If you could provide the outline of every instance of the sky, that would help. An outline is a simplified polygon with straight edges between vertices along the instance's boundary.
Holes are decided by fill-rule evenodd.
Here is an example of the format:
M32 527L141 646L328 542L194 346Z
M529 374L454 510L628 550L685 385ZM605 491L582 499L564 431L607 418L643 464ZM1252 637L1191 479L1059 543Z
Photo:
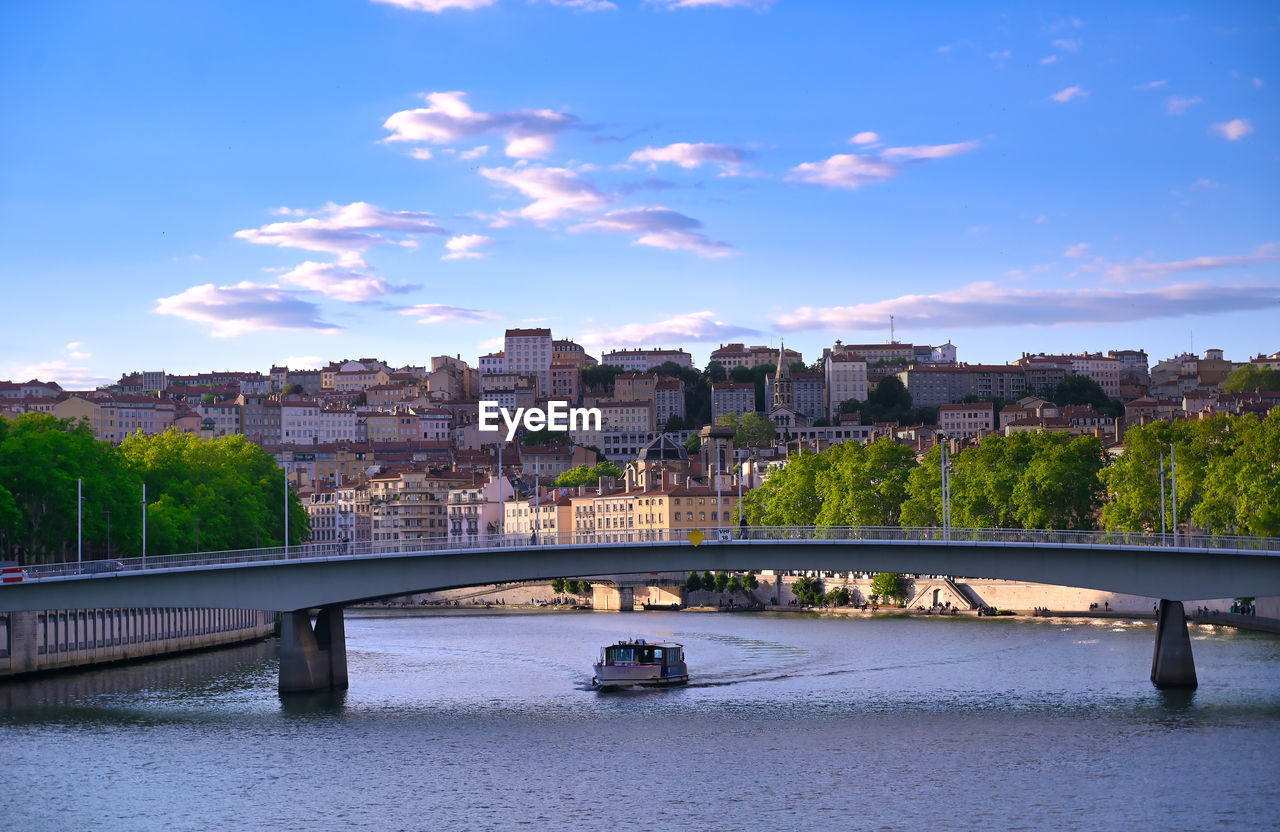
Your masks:
M897 341L957 345L961 361L1003 363L1028 352L1145 348L1153 360L1218 347L1237 360L1280 349L1280 4L882 4L793 0L332 0L325 2L14 2L0 8L0 378L42 377L79 389L137 370L261 369L375 355L402 366L448 352L471 360L500 346L504 328L542 326L589 349L684 346L701 366L719 343L786 344L811 360L835 340L860 343Z

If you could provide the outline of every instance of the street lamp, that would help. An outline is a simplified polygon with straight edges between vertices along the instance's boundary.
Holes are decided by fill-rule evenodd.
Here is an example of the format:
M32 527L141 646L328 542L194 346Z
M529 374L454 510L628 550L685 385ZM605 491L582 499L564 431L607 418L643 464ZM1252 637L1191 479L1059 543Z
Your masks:
M140 501L142 509L142 543L141 547L142 567L145 571L146 565L146 515L147 511L146 490L145 481L142 485L142 497Z
M950 483L949 468L950 457L948 435L940 431L937 435L939 439L941 471L942 501L942 516L944 536L944 540L949 541L951 537Z

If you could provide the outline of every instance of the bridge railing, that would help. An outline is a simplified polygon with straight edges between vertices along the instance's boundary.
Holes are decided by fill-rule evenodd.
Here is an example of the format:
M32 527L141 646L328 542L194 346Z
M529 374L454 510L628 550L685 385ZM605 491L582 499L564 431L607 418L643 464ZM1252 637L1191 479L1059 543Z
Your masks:
M397 540L309 543L295 546L177 554L133 558L34 565L26 567L28 580L75 576L92 578L148 570L316 560L542 547L637 545L692 545L699 534L698 545L716 545L726 543L770 545L806 542L816 545L857 543L874 544L934 543L944 545L972 544L1051 547L1172 547L1173 535L1057 530L992 529L913 527L734 527L688 529L599 529L587 532L569 531L478 536L469 538L443 536ZM1280 553L1280 538L1179 534L1176 548L1186 550Z

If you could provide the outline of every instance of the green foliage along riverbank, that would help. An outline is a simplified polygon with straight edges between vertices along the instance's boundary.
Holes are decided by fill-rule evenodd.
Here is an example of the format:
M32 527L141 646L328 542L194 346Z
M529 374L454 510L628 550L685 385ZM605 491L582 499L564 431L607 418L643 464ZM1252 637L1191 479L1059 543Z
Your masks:
M83 523L84 559L141 555L142 483L147 489L147 555L274 546L283 544L284 475L270 455L241 436L208 440L172 431L156 436L133 435L117 447L94 439L91 427L43 414L25 414L12 423L0 418L0 559L39 564L77 559L77 479L83 479ZM290 542L295 544L309 539L309 517L295 495L290 493Z
M1160 455L1165 457L1166 527L1172 529L1173 486L1169 450L1172 444L1178 463L1177 495L1180 527L1211 533L1280 536L1280 408L1265 417L1222 415L1200 420L1131 427L1125 435L1124 452L1113 458L1095 437L1047 433L994 434L952 457L952 522L954 527L1096 530L1160 532ZM940 448L932 448L920 463L908 449L884 437L867 445L843 443L820 453L799 455L744 498L744 514L751 525L834 526L941 526L942 511Z

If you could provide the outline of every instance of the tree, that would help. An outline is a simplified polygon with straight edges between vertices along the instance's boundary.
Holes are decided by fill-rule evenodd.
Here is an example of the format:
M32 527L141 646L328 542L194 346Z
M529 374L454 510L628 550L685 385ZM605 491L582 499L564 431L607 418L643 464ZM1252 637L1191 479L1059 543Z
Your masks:
M690 573L685 583L685 587L688 592L694 592L703 588L700 575L695 571Z
M571 436L565 431L554 431L544 428L536 431L523 431L520 439L520 443L527 446L540 445L560 445L573 442Z
M743 498L744 515L751 526L813 526L822 507L824 496L817 488L817 477L831 464L830 450L822 453L800 454L790 459L785 467L769 476L760 487L749 491Z
M1253 416L1229 417L1229 429L1233 437L1233 452L1216 455L1209 463L1204 479L1202 501L1190 513L1192 521L1209 531L1273 537L1280 536L1280 408L1275 408L1260 420ZM1179 477L1183 473L1179 463Z
M716 583L716 579L710 571L705 571L702 575L701 580L702 588L709 591L714 590Z
M903 575L883 572L875 575L872 580L871 589L872 594L881 597L899 602L905 602L908 594L907 583Z
M1123 415L1123 407L1109 398L1097 381L1085 375L1071 374L1055 387L1050 396L1051 401L1060 406L1079 405L1089 405L1098 413L1114 417Z
M626 372L624 368L613 365L602 364L591 367L583 367L582 372L582 384L584 390L597 391L605 391L613 388L615 378L618 374Z
M911 527L936 527L942 525L942 500L941 447L936 445L926 453L921 463L909 472L906 489L906 499L903 504L900 519L901 525Z
M685 448L690 457L696 456L700 452L701 444L701 440L698 434L695 433L690 435L685 442Z
M828 604L832 606L848 606L851 602L851 595L847 587L842 586L834 589L828 592L825 599Z
M742 583L740 577L735 574L728 578L727 587L728 593L735 594L742 590Z
M813 606L823 603L824 599L821 583L818 579L808 576L799 576L792 584L792 592L802 604Z
M771 445L777 435L777 429L773 422L759 413L752 412L744 414L737 414L731 413L722 415L718 424L734 428L734 445L742 448L753 447L761 447Z
M623 472L613 463L607 460L602 460L594 466L581 465L560 474L554 482L555 487L576 487L582 485L596 485L601 477L611 477L620 480L623 476Z
M551 586L554 593L558 595L565 593L566 583L564 579L560 578L552 579Z
M729 575L723 572L719 572L715 574L714 583L714 587L717 592L724 592L727 588L729 584Z
M283 396L301 395L305 393L305 389L299 384L288 384L283 388L282 392Z
M1222 391L1228 393L1241 393L1259 391L1280 391L1280 371L1251 363L1242 365L1231 372L1222 383Z
M723 365L719 362L715 361L710 361L706 367L705 374L706 378L712 383L719 383L725 381L727 377L727 373Z
M1013 492L1015 521L1023 528L1089 530L1095 527L1095 514L1101 505L1103 490L1098 475L1106 463L1106 454L1099 440L1092 436L1071 437L1064 434L1036 434L1033 458L1019 478Z
M894 421L905 422L912 406L912 399L902 382L896 375L890 375L881 380L870 393L862 409L864 424Z
M759 582L755 572L752 570L747 572L743 579L743 585L747 591L755 591L759 586Z
M821 496L821 508L813 523L820 526L841 526L854 525L877 526L898 525L910 472L916 465L914 453L907 447L883 437L868 445L851 442L841 443L823 452L830 462L815 478L815 488Z
M805 373L810 371L810 367L802 361L790 361L788 366L791 373Z

